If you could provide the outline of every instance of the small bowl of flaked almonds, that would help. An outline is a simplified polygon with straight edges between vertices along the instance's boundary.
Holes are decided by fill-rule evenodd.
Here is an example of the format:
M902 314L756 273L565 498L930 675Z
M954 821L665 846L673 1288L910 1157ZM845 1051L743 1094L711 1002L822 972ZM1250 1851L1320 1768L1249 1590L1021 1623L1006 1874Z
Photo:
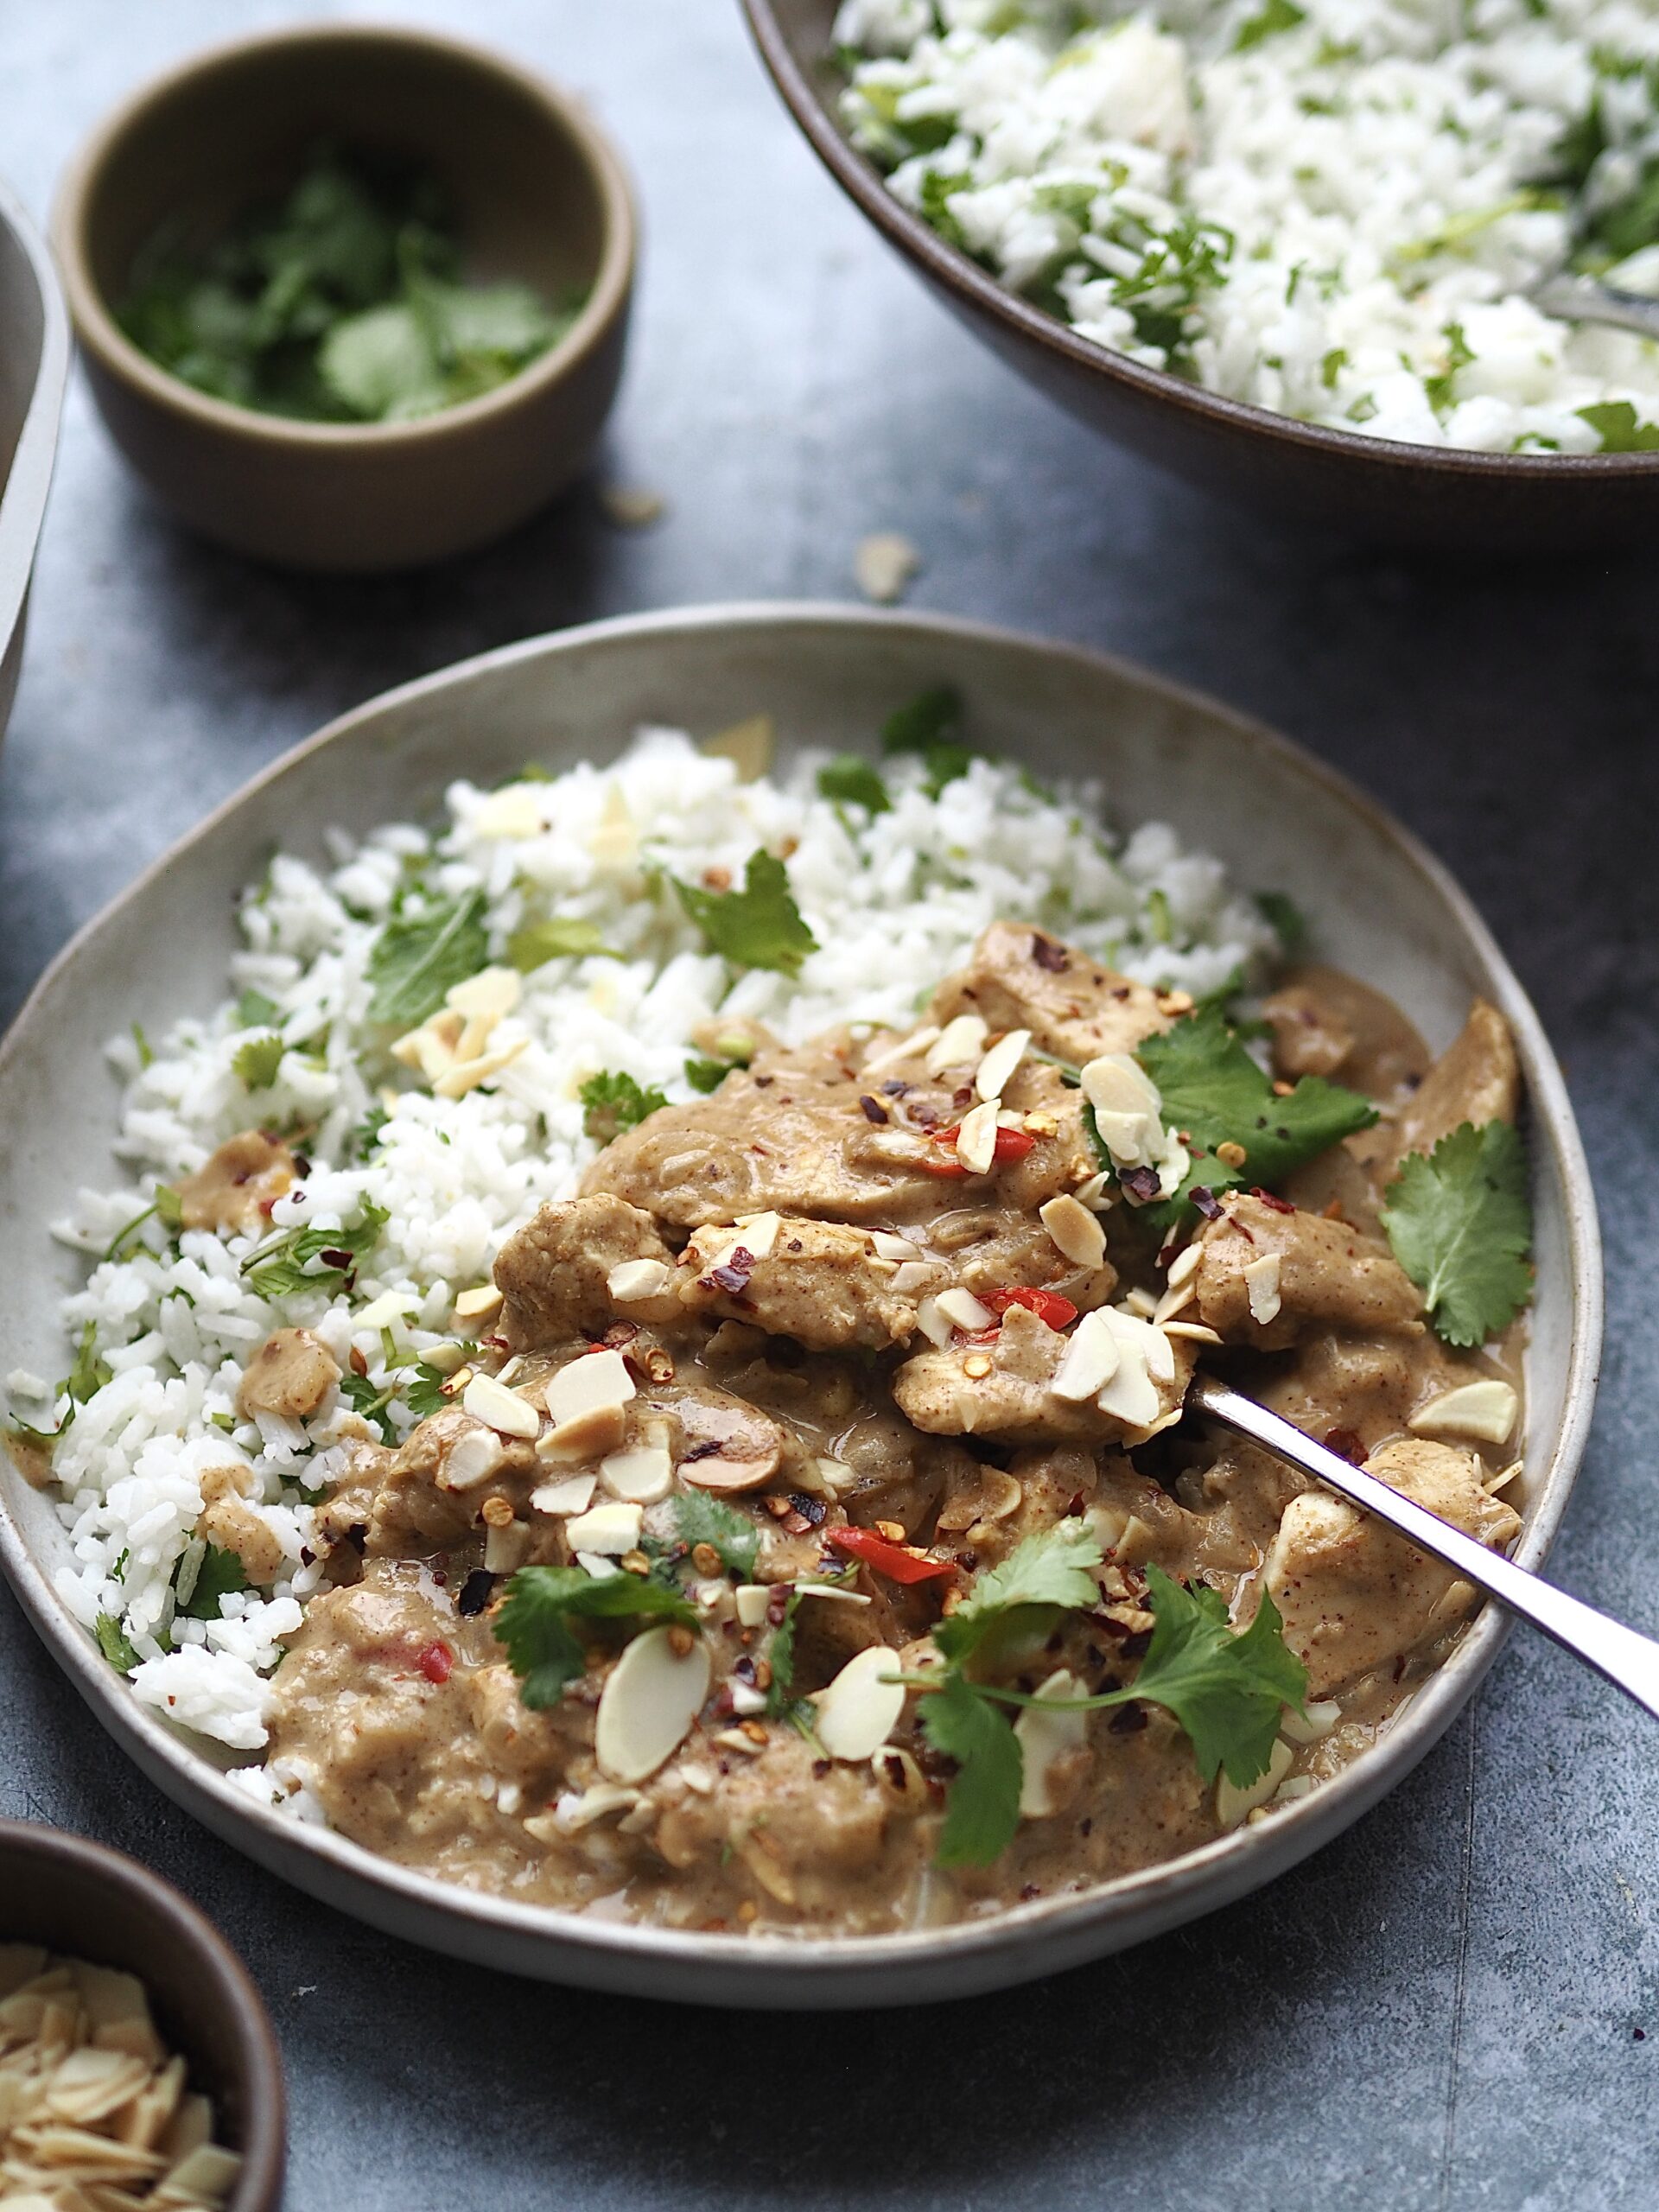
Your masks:
M281 2197L284 2150L284 2095L278 2048L260 1999L243 1967L203 1916L164 1882L132 1861L77 1837L30 1825L0 1821L0 2204L8 2212L275 2212Z

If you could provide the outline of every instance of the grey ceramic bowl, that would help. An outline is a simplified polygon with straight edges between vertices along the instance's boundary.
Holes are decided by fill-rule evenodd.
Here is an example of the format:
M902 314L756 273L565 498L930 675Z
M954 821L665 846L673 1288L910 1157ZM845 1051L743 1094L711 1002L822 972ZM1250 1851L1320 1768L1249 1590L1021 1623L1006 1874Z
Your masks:
M69 356L68 321L54 269L42 240L9 188L0 182L0 737L5 731L20 674L30 579L55 454L59 420Z
M241 2154L245 2165L226 2212L276 2212L281 2200L285 2154L285 2099L280 2054L260 1997L239 1961L201 1914L166 1882L131 1859L60 1830L0 1821L0 1942L25 1942L133 1974L145 1985L162 2037L188 2060L191 2085L214 2101L217 2139Z
M409 568L479 546L527 518L570 482L589 461L620 381L631 298L636 232L628 185L615 152L579 102L502 57L414 29L313 23L215 48L144 87L104 123L67 173L54 210L53 236L93 396L116 443L156 496L194 529L237 550L298 569L364 572ZM247 202L290 181L295 164L318 139L393 151L428 166L452 194L470 274L527 282L552 299L573 285L588 288L587 303L562 341L492 392L425 418L391 424L315 423L257 413L206 396L156 365L126 337L115 317L137 254L162 223L181 218L211 238Z
M947 678L962 688L976 741L1027 761L1039 775L1095 774L1124 823L1160 817L1226 861L1242 883L1283 887L1315 920L1323 952L1396 997L1437 1047L1450 1041L1476 991L1501 1005L1515 1031L1529 1085L1539 1282L1529 1369L1523 1563L1540 1563L1564 1510L1590 1420L1602 1324L1599 1242L1590 1179L1559 1071L1529 1003L1469 903L1418 844L1351 785L1268 730L1147 673L1090 653L942 619L786 607L708 608L614 620L506 648L408 685L346 716L277 764L194 831L80 935L48 972L0 1051L0 1369L61 1370L52 1300L76 1274L46 1229L107 1160L118 1099L100 1050L135 1018L154 1031L183 1011L206 1012L223 996L232 897L280 842L316 855L327 823L356 830L436 808L447 782L461 773L489 785L536 759L555 767L614 755L642 722L711 734L764 709L791 745L866 742L896 702ZM1044 1898L991 1921L867 1941L796 1940L667 1932L563 1916L446 1887L378 1860L341 1837L264 1812L225 1782L212 1755L137 1703L52 1591L65 1535L48 1500L0 1469L0 1560L41 1636L100 1719L161 1787L267 1866L375 1925L492 1965L556 1980L701 2002L811 2007L906 2002L988 1990L1113 1951L1243 1895L1336 1835L1414 1765L1472 1694L1503 1641L1505 1620L1488 1611L1373 1752L1270 1821L1086 1896Z
M1659 522L1659 454L1589 456L1499 455L1416 446L1314 426L1223 397L1094 344L1007 289L889 194L875 166L851 146L837 119L837 95L846 82L830 44L837 0L743 0L753 35L783 99L817 154L857 207L964 323L1020 372L1083 422L1202 489L1287 523L1312 524L1431 551L1478 550L1516 556L1605 550L1650 542Z

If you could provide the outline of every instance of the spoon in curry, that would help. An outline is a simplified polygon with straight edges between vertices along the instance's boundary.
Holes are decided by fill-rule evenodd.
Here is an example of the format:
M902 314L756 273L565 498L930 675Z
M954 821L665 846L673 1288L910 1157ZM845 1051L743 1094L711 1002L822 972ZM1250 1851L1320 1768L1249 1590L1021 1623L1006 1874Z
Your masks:
M1377 1478L1310 1438L1278 1414L1220 1382L1196 1375L1187 1390L1187 1409L1236 1432L1388 1524L1395 1531L1535 1626L1659 1719L1659 1643L1624 1626L1488 1548Z

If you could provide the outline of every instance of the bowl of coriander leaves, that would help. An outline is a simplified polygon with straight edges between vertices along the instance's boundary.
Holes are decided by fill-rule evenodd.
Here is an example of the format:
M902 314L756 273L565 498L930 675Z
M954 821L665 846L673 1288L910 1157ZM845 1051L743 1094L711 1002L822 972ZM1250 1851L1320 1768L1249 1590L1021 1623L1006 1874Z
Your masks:
M96 404L118 448L156 497L198 532L243 552L295 569L361 573L415 567L483 544L526 518L569 484L589 461L620 378L632 281L636 227L626 177L614 151L578 102L505 59L418 31L352 25L310 25L216 47L140 90L99 129L61 183L52 231Z

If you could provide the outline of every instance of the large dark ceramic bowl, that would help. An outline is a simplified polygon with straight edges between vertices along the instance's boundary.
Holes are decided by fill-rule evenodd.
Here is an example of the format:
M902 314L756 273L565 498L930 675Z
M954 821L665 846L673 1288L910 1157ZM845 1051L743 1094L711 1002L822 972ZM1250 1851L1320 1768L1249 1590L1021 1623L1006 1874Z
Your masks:
M1659 535L1659 454L1580 456L1493 454L1405 444L1312 425L1223 397L1097 345L1004 287L966 253L947 243L888 192L877 168L850 144L837 119L837 97L846 80L830 45L837 0L743 0L752 29L767 67L809 143L853 200L963 322L1020 372L1089 425L1202 489L1277 518L1426 550L1475 550L1530 556L1630 547Z

